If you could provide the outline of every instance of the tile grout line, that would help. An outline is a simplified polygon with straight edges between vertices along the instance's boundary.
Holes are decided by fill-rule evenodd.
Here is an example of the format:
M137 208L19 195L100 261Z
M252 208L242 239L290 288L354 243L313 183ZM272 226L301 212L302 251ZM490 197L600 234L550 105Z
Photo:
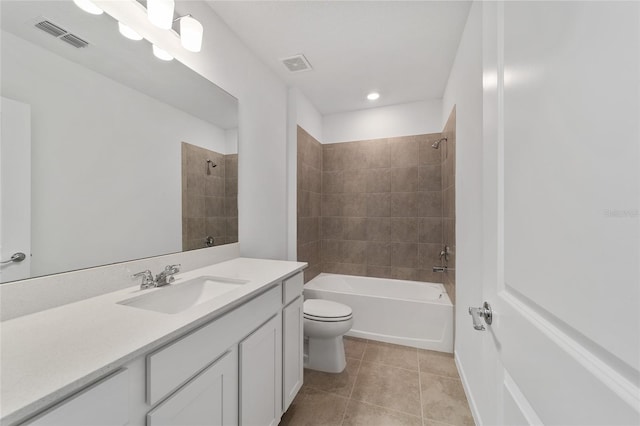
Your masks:
M420 360L420 356L418 350L416 350L416 356L418 364L418 375L419 393L421 412L421 422L423 426L424 426L425 422L424 410L422 392L421 375Z
M347 401L340 425L342 426L343 425L346 418L346 416L347 410L352 399L352 395L355 388L360 370L361 367L368 342L365 342L365 346L359 361L358 368L356 372L354 382L348 397L347 396Z

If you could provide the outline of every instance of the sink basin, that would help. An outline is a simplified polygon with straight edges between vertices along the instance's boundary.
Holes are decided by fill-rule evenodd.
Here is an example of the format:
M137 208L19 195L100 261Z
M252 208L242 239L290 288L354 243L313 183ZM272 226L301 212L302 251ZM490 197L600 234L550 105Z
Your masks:
M121 301L116 303L123 305L169 314L175 314L211 300L222 295L239 288L249 281L229 278L210 276L202 276L182 282L177 281L176 283L160 288L152 292Z

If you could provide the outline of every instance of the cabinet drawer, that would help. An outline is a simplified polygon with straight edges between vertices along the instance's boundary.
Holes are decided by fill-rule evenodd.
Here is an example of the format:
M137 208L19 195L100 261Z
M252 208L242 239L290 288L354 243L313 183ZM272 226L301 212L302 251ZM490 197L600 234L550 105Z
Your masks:
M129 423L129 375L127 369L123 369L118 372L103 379L65 400L31 421L24 423L24 425L35 426L84 426L88 425L101 426L114 426L125 425Z
M283 300L283 304L287 305L297 297L302 294L304 281L302 272L301 272L283 281L283 292L284 296Z
M261 295L217 319L147 356L147 402L152 405L177 388L187 382L239 340L253 331L267 318L271 316L280 309L282 297L281 285L272 288Z

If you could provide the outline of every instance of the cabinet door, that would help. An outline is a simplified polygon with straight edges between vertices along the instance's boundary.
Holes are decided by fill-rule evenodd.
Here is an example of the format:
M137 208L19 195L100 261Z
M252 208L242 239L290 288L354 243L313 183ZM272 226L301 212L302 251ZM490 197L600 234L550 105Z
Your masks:
M127 369L123 369L118 372L94 384L34 419L25 423L31 426L107 426L126 425L129 421L128 415L129 409L129 374Z
M303 383L303 298L300 296L283 309L283 408L283 412L286 411L300 389Z
M282 341L281 337L282 327L281 313L280 312L240 343L240 424L248 426L258 426L277 425L280 419L282 404Z
M147 426L196 426L233 425L237 424L238 402L237 377L238 365L237 350L233 348L171 396L164 402L147 414Z

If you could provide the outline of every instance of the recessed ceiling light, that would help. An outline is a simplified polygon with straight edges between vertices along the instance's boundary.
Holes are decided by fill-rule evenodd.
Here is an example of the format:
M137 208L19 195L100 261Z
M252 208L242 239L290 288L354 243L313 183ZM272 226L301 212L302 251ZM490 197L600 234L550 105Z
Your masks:
M372 92L367 95L367 99L373 101L373 100L377 100L380 96L380 94L376 92Z

